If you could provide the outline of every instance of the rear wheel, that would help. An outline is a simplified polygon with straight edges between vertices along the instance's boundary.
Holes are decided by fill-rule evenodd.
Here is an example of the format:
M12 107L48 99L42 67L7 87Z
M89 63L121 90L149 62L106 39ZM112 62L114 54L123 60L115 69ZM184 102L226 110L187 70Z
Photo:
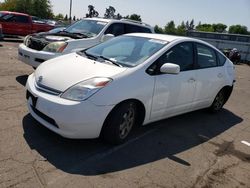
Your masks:
M220 111L223 107L223 106L225 103L227 99L226 100L226 96L224 90L221 90L216 96L211 106L210 107L210 111L215 112L216 112Z
M132 102L128 102L120 105L113 110L106 120L102 131L102 136L106 142L113 144L120 144L126 141L136 121L137 114L136 113L136 104Z

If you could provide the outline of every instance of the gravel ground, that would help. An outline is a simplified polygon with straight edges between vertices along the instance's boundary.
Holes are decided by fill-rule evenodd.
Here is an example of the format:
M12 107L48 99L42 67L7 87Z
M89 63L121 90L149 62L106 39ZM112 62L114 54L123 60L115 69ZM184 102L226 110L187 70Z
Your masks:
M208 187L250 187L250 148L247 144L250 140L250 65L236 65L237 80L231 97L223 110L217 114L210 114L203 110L186 114L155 123L135 130L131 138L126 144L114 147L101 143L98 139L92 140L75 140L65 139L55 134L43 127L29 115L26 104L25 95L25 83L28 75L32 73L33 69L17 60L17 53L18 41L6 41L0 43L0 148L0 187L98 187L102 188L107 187Z

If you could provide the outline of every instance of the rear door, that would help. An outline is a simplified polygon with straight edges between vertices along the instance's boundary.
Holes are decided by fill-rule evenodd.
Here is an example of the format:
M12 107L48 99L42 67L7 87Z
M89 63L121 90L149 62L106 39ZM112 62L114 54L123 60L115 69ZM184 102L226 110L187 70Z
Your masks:
M212 48L206 45L200 43L196 43L195 45L196 53L196 63L195 65L197 78L196 81L197 82L196 91L194 99L194 108L199 109L197 108L207 107L211 102L219 90L223 87L225 76L224 67L222 66L218 66L217 59L216 51Z
M154 78L155 76L155 85L153 99L151 114L151 119L157 119L171 116L177 114L192 110L192 105L195 93L196 81L196 74L194 70L194 56L193 43L189 42L185 42L176 45L160 57L149 69L155 69ZM159 68L165 63L172 63L180 65L180 73L175 75L176 74L164 74L160 73Z

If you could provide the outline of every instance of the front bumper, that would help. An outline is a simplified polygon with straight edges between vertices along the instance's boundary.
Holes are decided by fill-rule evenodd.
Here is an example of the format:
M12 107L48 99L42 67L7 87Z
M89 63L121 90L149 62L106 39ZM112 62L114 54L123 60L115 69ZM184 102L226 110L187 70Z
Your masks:
M79 102L77 101L72 101L64 99L58 96L53 95L37 90L34 84L34 73L28 79L26 86L29 93L28 98L28 107L29 111L34 118L43 125L52 131L64 137L69 138L95 138L99 137L103 124L108 114L112 110L113 106L98 106L94 104L88 100ZM35 98L35 101L31 98Z
M22 43L22 44L19 45L18 52L18 59L23 62L33 67L37 67L42 63L45 61L50 60L48 59L54 58L60 55L63 55L60 53L54 53L42 51L32 50L34 49L29 48Z

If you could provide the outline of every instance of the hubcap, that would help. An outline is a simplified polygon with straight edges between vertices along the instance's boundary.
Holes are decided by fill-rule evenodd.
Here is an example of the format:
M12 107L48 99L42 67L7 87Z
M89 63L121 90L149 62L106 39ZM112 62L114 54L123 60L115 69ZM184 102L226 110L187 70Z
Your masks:
M224 96L222 92L221 92L216 96L214 105L214 109L217 110L221 109L224 103Z
M126 138L132 128L133 125L135 120L135 111L132 105L130 105L130 106L127 111L127 112L124 113L122 117L122 121L120 125L119 134L120 138L122 139Z

